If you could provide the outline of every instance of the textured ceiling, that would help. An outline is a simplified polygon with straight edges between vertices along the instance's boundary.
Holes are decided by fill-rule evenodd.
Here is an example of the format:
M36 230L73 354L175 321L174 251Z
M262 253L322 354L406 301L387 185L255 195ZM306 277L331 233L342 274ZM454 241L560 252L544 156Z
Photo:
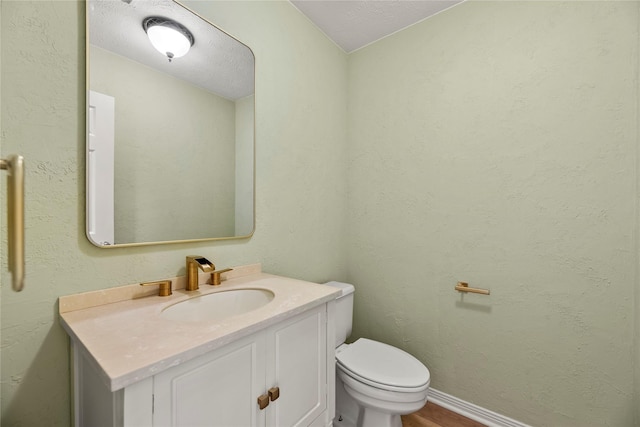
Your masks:
M89 39L90 43L158 70L190 82L211 92L232 100L244 97L254 92L254 58L250 49L195 15L183 7L170 0L133 0L129 2L114 0L90 0L88 4L89 28ZM195 41L190 51L183 57L174 59L171 63L161 54L153 48L142 26L142 21L148 16L159 16L172 19L186 26L194 36Z
M330 38L344 50L348 53L422 20L454 5L462 2L462 0L290 0L292 4L304 14Z

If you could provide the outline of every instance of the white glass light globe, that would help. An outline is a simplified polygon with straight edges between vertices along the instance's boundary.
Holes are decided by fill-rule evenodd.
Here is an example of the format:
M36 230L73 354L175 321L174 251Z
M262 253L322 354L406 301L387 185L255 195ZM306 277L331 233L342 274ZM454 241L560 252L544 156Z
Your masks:
M160 25L154 25L147 28L147 34L154 48L164 55L166 55L169 59L182 57L188 52L191 46L190 40L183 34L179 31L168 26Z

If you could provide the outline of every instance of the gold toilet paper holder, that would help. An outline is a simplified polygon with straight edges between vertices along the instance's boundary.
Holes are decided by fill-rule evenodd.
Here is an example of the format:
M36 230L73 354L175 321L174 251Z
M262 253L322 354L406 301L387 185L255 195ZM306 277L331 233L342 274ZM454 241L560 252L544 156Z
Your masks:
M484 295L488 295L490 294L490 290L486 289L474 288L468 286L468 283L464 282L457 282L459 283L455 286L455 290L462 292L476 293Z

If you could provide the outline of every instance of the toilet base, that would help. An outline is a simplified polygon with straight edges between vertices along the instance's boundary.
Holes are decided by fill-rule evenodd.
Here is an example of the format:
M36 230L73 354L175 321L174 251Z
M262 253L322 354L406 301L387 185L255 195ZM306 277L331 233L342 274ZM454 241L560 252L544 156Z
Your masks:
M359 408L357 404L347 393L341 380L340 380L336 374L336 391L335 395L336 403L336 412L332 427L356 427L356 423L361 414L360 415L361 408Z
M361 408L355 416L351 416L343 411L339 411L337 407L336 417L333 422L333 427L366 427L377 426L402 427L402 423L401 416L396 414L391 414L379 412L372 409Z
M398 427L402 427L401 415L397 414L394 414L378 411L372 408L364 408L361 415L355 427L369 427L373 426Z
M427 399L427 394L426 390L408 395L391 393L369 389L368 393L373 392L377 397L367 394L363 394L360 384L342 373L337 368L336 377L336 415L333 423L333 427L402 427L401 415L405 415L416 411L423 407Z

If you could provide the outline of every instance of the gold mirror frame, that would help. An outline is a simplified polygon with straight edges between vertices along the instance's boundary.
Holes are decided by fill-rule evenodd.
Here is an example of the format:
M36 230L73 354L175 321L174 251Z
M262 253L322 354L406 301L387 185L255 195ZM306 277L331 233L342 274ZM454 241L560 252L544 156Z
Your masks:
M253 78L254 96L252 109L253 119L251 132L253 133L251 147L251 166L252 176L251 183L252 187L251 208L251 232L245 235L220 236L182 239L149 241L118 243L102 245L94 241L90 236L89 211L89 125L89 98L91 81L90 64L90 44L91 40L90 33L90 18L89 14L90 0L86 0L87 7L85 16L86 32L86 62L85 66L86 78L86 103L85 112L87 113L86 120L86 147L87 157L85 165L86 173L86 183L85 187L86 191L86 217L85 215L86 235L87 239L95 246L106 249L179 243L247 239L253 236L256 222L255 218L256 212L255 206L256 178L255 161L256 163L255 142L256 138L255 119L255 56L249 47L194 11L175 0L168 0L173 4L178 6L195 17L195 19L200 19L222 34L246 47L254 58L253 65Z

